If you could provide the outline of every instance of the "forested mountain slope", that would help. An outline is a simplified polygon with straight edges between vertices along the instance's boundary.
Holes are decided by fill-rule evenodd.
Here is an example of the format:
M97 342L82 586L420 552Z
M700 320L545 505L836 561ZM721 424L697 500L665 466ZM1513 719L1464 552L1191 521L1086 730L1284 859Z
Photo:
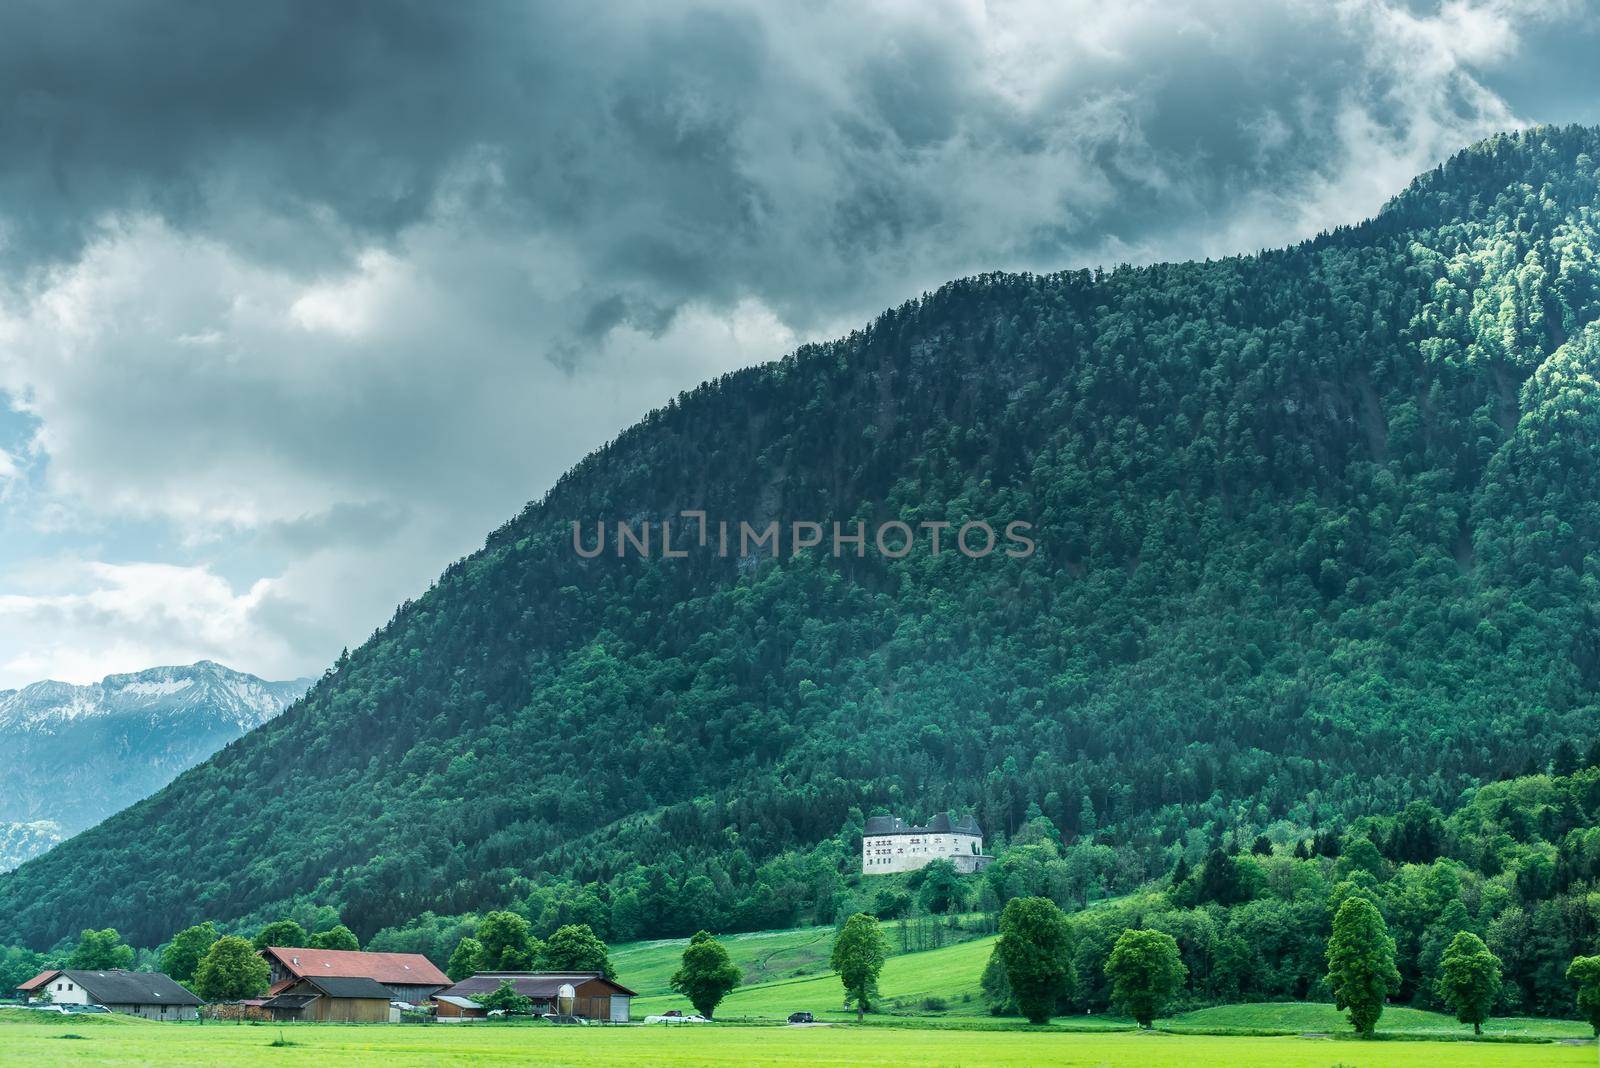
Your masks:
M683 394L578 466L323 678L303 701L147 800L0 880L0 940L43 945L93 923L147 944L202 916L225 921L304 894L335 905L362 935L425 911L460 912L500 903L532 881L587 883L585 905L628 938L710 918L726 926L774 927L830 911L837 873L780 856L842 832L870 810L974 809L991 836L1011 832L1035 805L1070 837L1104 836L1129 880L1165 868L1164 847L1231 825L1288 817L1308 827L1426 797L1448 809L1469 782L1546 760L1562 738L1590 737L1600 681L1600 331L1599 132L1574 128L1494 138L1419 179L1373 221L1263 255L1112 271L971 277L887 313L865 330ZM912 555L725 559L699 548L684 559L576 555L569 524L669 518L699 507L714 520L1032 521L1039 551L1029 558ZM674 544L693 542L694 521L680 520Z

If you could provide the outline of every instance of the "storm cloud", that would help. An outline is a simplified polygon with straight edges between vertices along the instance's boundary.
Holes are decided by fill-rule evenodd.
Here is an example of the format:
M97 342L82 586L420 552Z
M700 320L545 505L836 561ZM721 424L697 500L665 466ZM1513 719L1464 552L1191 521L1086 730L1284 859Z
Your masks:
M1372 214L1411 177L1477 137L1534 121L1570 119L1592 95L1590 6L1505 3L891 4L203 4L135 1L86 9L27 3L0 9L0 385L13 407L13 435L0 443L0 683L53 673L82 676L204 655L269 675L313 674L585 453L682 387L841 330L944 280L984 269L1047 269L1250 252ZM193 606L134 604L165 590Z

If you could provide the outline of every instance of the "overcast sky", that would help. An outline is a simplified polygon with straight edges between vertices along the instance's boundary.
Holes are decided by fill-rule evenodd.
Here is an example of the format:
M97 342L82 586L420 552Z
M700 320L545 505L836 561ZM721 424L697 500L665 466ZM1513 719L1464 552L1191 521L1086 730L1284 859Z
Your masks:
M1222 255L1286 243L1371 214L1414 175L1484 134L1537 122L1600 121L1595 4L1338 2L828 3L168 3L72 5L26 0L0 7L0 688L210 658L272 678L318 673L583 455L680 389L861 324L884 308L962 274Z

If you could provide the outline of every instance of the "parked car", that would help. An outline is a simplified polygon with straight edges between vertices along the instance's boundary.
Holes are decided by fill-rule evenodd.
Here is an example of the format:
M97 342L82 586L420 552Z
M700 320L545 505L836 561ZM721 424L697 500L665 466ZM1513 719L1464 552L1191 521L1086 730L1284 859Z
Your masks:
M664 1014L645 1017L645 1024L702 1024L711 1022L701 1015L684 1015L680 1013L676 1015Z
M563 1025L588 1025L590 1021L582 1017L570 1014L545 1014L542 1018L549 1023Z
M669 1010L662 1014L663 1015L669 1017L680 1017L685 1014L680 1010L674 1009L673 1010Z
M813 1014L807 1011L797 1011L789 1015L788 1019L788 1023L792 1024L813 1023L814 1019Z

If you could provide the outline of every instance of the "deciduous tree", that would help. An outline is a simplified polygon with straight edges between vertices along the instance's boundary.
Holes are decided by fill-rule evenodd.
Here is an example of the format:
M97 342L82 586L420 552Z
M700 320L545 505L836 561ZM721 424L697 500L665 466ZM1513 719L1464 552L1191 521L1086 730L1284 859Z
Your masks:
M859 1021L870 1007L870 1000L876 996L878 978L888 955L889 945L876 917L859 912L848 918L836 937L829 965L839 974L848 1000L855 1002Z
M1594 956L1580 956L1573 959L1566 972L1566 977L1576 988L1577 1007L1592 1027L1596 1036L1600 1036L1600 955Z
M470 976L481 970L481 962L483 954L482 944L474 937L465 937L460 940L449 959L446 970L447 976L457 982Z
M671 988L689 999L699 1013L711 1019L717 1006L742 980L742 972L732 961L725 947L707 932L702 930L694 934L683 953L681 966L670 979Z
M135 955L133 949L125 944L115 929L109 927L99 930L83 930L79 940L69 956L66 964L67 968L83 970L128 969L133 966Z
M238 936L222 936L210 948L200 962L195 973L196 993L209 1001L232 1001L259 995L266 990L270 979L270 967L251 943Z
M220 932L212 922L207 921L176 933L163 951L161 957L162 971L178 982L187 984L192 982L199 964L207 952L220 936Z
M311 948L355 951L361 948L358 938L346 925L340 924L330 929L311 935L309 941Z
M282 919L265 925L256 934L253 940L254 947L258 950L271 946L288 948L295 947L309 947L310 939L302 925L292 919Z
M1154 1019L1182 986L1187 976L1187 968L1181 961L1176 941L1169 935L1161 931L1128 929L1119 936L1105 967L1106 976L1112 981L1112 1003L1135 1018L1141 1028L1150 1029Z
M608 946L598 938L587 924L563 925L552 933L538 953L538 966L544 970L576 972L589 971L599 972L608 978L615 978L608 954Z
M1472 1023L1475 1034L1482 1034L1482 1023L1486 1020L1502 988L1501 963L1478 936L1470 932L1462 931L1456 935L1442 956L1438 993L1449 1010L1463 1023Z
M1012 995L1020 1011L1032 1024L1047 1023L1065 989L1068 965L1068 936L1065 916L1052 900L1042 897L1014 898L1006 904L1000 919L1000 938L995 950L1005 970Z
M535 965L541 945L533 938L528 921L515 913L504 911L494 911L485 915L478 925L475 935L481 946L480 968L487 971L531 970Z
M1400 978L1395 962L1395 944L1378 909L1364 897L1349 897L1336 912L1327 951L1328 972L1327 982L1334 994L1336 1007L1347 1011L1354 1029L1364 1037L1370 1037L1382 1013L1387 996L1399 988Z

